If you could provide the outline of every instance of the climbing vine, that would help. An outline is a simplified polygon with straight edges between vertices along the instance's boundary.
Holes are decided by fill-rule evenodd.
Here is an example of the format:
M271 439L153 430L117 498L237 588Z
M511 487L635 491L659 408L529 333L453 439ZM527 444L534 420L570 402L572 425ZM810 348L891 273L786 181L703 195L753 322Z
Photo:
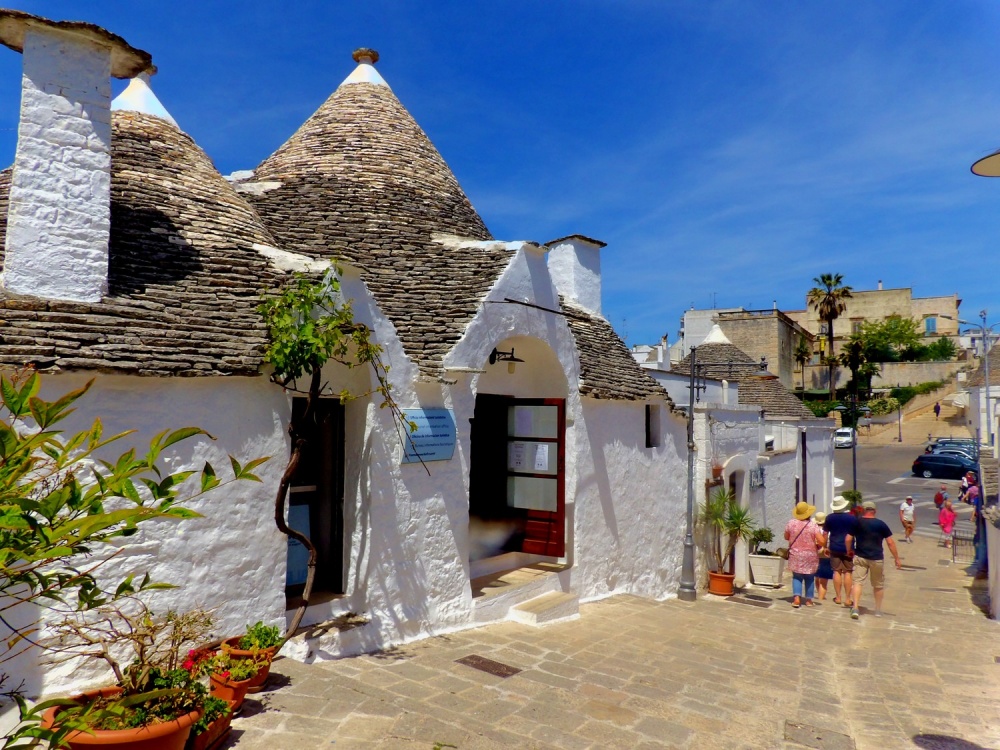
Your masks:
M383 348L372 340L372 331L365 325L355 322L351 301L343 298L339 279L340 269L332 266L320 280L299 274L277 294L264 298L259 308L269 331L269 342L265 351L265 359L273 368L271 380L284 388L305 394L306 406L300 417L293 414L288 427L292 448L288 463L280 481L275 500L274 517L277 528L288 537L298 540L308 551L307 575L299 607L285 634L285 640L295 633L308 606L316 571L317 550L307 535L289 526L285 520L288 490L307 443L308 428L316 419L316 403L320 397L337 397L342 402L376 395L382 398L380 407L391 409L400 439L407 439L417 426L408 420L392 397L388 366L382 359ZM334 391L322 379L323 366L332 361L350 367L369 365L374 373L375 386L365 392L353 393L348 389ZM303 389L298 383L305 378L308 382Z

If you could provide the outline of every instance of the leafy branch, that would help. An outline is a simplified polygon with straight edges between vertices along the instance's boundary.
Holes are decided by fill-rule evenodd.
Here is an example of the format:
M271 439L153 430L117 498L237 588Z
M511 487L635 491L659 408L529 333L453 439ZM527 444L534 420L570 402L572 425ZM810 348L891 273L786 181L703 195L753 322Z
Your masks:
M301 543L308 550L307 574L300 605L286 631L285 640L296 631L308 606L315 576L317 550L307 535L288 526L285 519L288 490L308 441L307 435L316 418L316 403L323 393L322 368L331 361L350 368L367 365L371 367L376 383L373 389L356 394L345 389L337 394L341 403L378 394L382 399L380 408L389 408L396 426L408 438L417 425L408 421L393 397L388 365L382 359L383 348L372 340L372 331L365 325L355 322L351 301L343 298L339 279L340 269L333 267L318 281L298 273L279 294L264 298L258 309L268 327L269 341L264 357L273 368L271 380L284 388L298 391L298 381L308 378L305 409L300 417L293 415L288 428L292 449L275 497L274 519L278 530Z

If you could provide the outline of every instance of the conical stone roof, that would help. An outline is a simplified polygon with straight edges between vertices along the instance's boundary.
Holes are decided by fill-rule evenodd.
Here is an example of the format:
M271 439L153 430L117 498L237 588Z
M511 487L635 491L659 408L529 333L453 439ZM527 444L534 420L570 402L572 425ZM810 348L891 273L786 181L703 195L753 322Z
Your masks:
M485 242L493 238L431 141L372 67L372 58L357 58L361 64L283 146L256 168L253 181L240 186L283 249L321 258L340 258L358 267L381 310L393 324L407 355L414 361L425 379L440 378L443 358L464 333L483 299L512 258L503 245ZM442 235L458 236L475 242L438 241Z
M257 167L254 179L259 182L281 181L282 187L262 195L259 211L280 242L292 250L328 257L332 248L341 251L346 259L361 265L384 254L407 249L407 242L423 242L434 232L482 240L493 239L441 155L387 85L347 79L277 151Z
M159 117L134 111L112 112L111 226L108 295L99 303L80 303L0 295L0 314L5 324L0 331L0 363L17 365L32 361L44 367L63 369L90 369L151 375L257 375L267 332L256 310L262 288L278 284L280 278L252 245L274 245L274 240L249 205L215 169L211 161L189 136ZM5 235L9 184L9 169L0 174L0 236Z
M791 418L800 419L815 418L814 414L775 377L759 375L760 364L724 337L717 338L697 346L697 364L701 374L715 378L732 380L738 383L738 399L740 404L760 406L768 418ZM690 353L672 368L672 372L691 373L691 357Z

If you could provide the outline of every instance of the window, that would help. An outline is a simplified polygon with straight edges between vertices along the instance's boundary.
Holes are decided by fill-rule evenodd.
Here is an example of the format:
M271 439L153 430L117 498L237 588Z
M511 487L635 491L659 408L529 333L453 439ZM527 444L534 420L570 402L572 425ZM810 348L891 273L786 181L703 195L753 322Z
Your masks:
M924 319L925 327L925 335L936 334L936 317L928 317Z
M647 448L659 447L661 444L660 421L660 409L659 405L651 404L645 404L645 444Z
M860 333L864 322L863 320L858 319L851 321L851 328L852 334L856 334Z

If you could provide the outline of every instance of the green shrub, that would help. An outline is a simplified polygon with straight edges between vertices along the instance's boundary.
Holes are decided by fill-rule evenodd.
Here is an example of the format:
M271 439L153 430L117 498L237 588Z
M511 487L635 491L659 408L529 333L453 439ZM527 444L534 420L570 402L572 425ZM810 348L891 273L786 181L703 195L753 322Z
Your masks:
M281 631L278 627L264 625L262 621L259 621L253 625L247 627L247 631L245 635L241 637L239 644L240 650L260 650L270 648L278 645L282 642Z
M850 508L852 509L861 504L863 497L862 492L855 490L844 490L841 494L844 498L850 502Z
M840 405L840 401L832 401L828 400L822 401L804 400L803 404L812 411L815 416L820 417L826 417L836 407Z
M932 392L940 388L944 383L941 381L932 381L912 386L903 386L891 389L890 395L898 400L903 406L916 396Z
M877 399L868 402L867 405L870 410L872 416L879 416L889 414L900 408L900 403L898 399L889 396L889 398Z

